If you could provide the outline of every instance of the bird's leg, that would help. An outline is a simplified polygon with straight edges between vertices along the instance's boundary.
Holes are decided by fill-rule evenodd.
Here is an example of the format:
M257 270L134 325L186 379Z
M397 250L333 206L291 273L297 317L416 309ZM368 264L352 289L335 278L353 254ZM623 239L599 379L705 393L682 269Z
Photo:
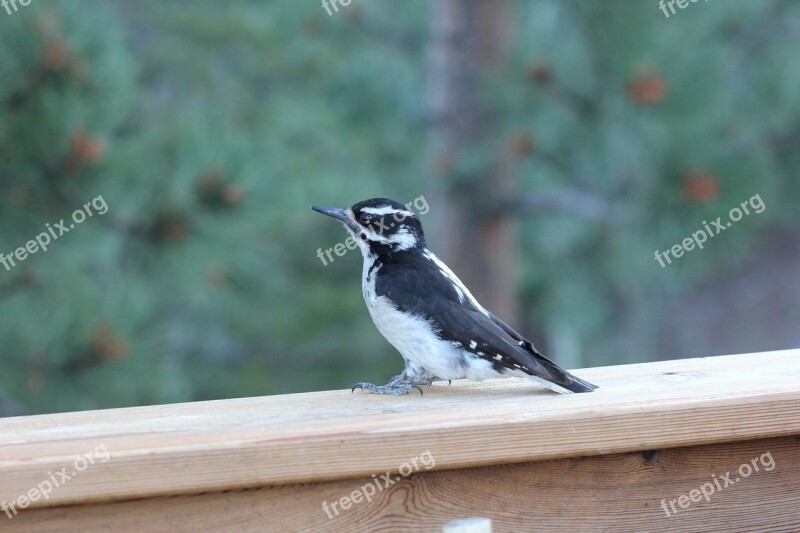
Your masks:
M351 393L357 388L378 394L385 394L396 395L405 394L414 389L418 390L422 396L423 392L419 385L430 385L432 381L428 378L424 378L420 379L413 375L409 375L408 369L401 374L390 378L386 385L380 386L363 382L357 383L351 388Z
M408 377L404 374L399 374L401 375L394 376L387 381L387 385L395 385L400 383L407 382L409 381Z
M387 383L386 385L380 386L369 383L361 382L355 384L351 390L352 392L357 388L374 393L379 394L399 395L409 393L413 388L419 391L422 396L423 392L422 389L416 384L408 382L399 382L392 384Z

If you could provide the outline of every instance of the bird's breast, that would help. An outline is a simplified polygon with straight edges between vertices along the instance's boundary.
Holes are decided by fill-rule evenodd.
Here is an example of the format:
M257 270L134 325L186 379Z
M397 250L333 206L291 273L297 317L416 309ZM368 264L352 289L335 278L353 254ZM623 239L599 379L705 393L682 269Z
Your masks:
M439 338L433 326L423 317L410 313L402 312L388 297L377 295L375 287L379 268L373 268L365 264L362 288L364 299L372 319L378 330L401 354L407 361L411 361L431 374L442 376L451 374L459 356L450 343Z

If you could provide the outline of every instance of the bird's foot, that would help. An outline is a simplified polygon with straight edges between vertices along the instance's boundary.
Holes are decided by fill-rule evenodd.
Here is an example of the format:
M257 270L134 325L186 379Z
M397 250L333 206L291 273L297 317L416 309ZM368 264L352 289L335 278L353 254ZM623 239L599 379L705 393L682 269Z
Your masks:
M422 389L416 384L408 382L403 382L392 378L386 385L380 386L363 382L357 383L352 387L351 392L354 392L356 388L357 388L377 394L399 395L409 393L413 388L419 391L422 396L423 392Z

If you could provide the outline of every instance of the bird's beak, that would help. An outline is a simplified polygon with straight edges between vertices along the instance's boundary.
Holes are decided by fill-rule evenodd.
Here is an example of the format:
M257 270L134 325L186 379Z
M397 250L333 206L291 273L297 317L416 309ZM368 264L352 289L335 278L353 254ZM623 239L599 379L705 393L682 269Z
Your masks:
M340 221L344 224L349 228L354 228L355 226L354 222L347 214L346 210L340 208L320 206L311 206L312 210L318 212L336 219Z

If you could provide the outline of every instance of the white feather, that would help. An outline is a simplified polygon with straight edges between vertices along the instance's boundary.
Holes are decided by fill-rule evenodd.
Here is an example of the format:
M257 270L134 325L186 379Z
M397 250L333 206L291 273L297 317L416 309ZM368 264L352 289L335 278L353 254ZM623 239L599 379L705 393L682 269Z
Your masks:
M361 208L361 212L377 215L383 215L392 214L398 222L404 219L404 218L414 216L410 211L404 210L400 210L390 206L386 206L379 208L365 207Z

